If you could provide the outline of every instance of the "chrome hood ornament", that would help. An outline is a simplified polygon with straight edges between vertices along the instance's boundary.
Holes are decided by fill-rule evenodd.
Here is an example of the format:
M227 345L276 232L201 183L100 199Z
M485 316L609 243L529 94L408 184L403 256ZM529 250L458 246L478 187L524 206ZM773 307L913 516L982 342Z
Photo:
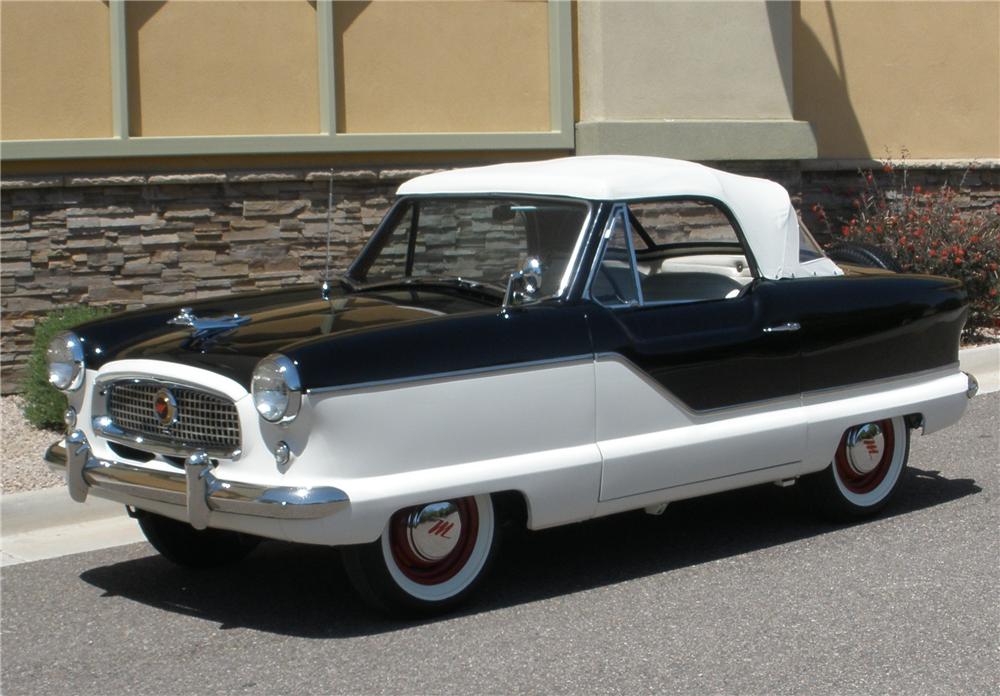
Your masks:
M175 326L185 326L192 327L194 338L201 338L230 331L250 322L252 317L241 317L238 313L228 316L208 317L200 318L196 316L190 307L183 307L177 316L167 321L167 324Z

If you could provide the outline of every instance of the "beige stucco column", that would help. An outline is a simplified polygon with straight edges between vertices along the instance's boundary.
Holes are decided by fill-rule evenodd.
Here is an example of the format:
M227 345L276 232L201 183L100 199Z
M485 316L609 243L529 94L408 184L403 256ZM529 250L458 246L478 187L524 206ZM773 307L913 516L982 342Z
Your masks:
M793 120L793 39L791 2L615 2L584 0L577 5L577 29L580 113L576 133L578 154L620 153L658 155L697 160L764 159L803 159L816 157L816 141L809 123Z

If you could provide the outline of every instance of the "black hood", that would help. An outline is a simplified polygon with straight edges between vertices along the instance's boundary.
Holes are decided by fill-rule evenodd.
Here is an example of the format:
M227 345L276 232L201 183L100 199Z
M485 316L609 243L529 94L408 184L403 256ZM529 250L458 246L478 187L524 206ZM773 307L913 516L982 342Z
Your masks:
M431 321L460 313L495 312L500 300L483 293L448 287L396 287L349 292L345 289L334 289L329 300L322 299L318 287L311 286L274 292L238 294L194 303L183 303L124 313L83 325L75 330L84 341L88 368L96 368L112 360L132 358L169 361L212 370L248 386L253 369L261 358L271 353L288 351L298 344L336 335L365 331L406 322ZM183 307L189 307L198 318L239 316L250 321L230 330L196 338L192 327L167 324Z

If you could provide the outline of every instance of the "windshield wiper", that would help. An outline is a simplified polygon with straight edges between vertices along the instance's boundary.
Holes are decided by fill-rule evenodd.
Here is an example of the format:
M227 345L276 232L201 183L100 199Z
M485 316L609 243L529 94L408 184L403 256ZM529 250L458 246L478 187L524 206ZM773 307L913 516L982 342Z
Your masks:
M457 277L419 277L401 278L381 281L366 285L361 289L383 289L389 287L410 287L414 286L429 287L455 287L490 295L504 295L504 289L492 284L468 279Z

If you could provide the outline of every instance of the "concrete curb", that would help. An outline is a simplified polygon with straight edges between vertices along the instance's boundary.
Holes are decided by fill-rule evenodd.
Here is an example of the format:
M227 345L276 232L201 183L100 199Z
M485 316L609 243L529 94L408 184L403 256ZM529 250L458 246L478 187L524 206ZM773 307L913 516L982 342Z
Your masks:
M981 394L991 393L1000 390L1000 343L961 349L960 354L960 361L961 369L971 374L978 380Z
M122 505L90 496L85 504L73 503L63 485L54 488L4 495L0 499L0 565L4 566L143 541L143 537L135 521L127 517ZM1000 391L1000 343L961 349L960 354L961 369L977 377L981 395Z
M84 504L78 504L71 500L65 486L61 485L51 488L3 495L0 499L0 518L2 538L27 533L47 528L77 524L124 515L123 505L90 496Z
M122 505L91 496L83 505L72 501L64 485L51 488L5 495L0 498L0 567L139 542L144 540L136 522L128 517Z

